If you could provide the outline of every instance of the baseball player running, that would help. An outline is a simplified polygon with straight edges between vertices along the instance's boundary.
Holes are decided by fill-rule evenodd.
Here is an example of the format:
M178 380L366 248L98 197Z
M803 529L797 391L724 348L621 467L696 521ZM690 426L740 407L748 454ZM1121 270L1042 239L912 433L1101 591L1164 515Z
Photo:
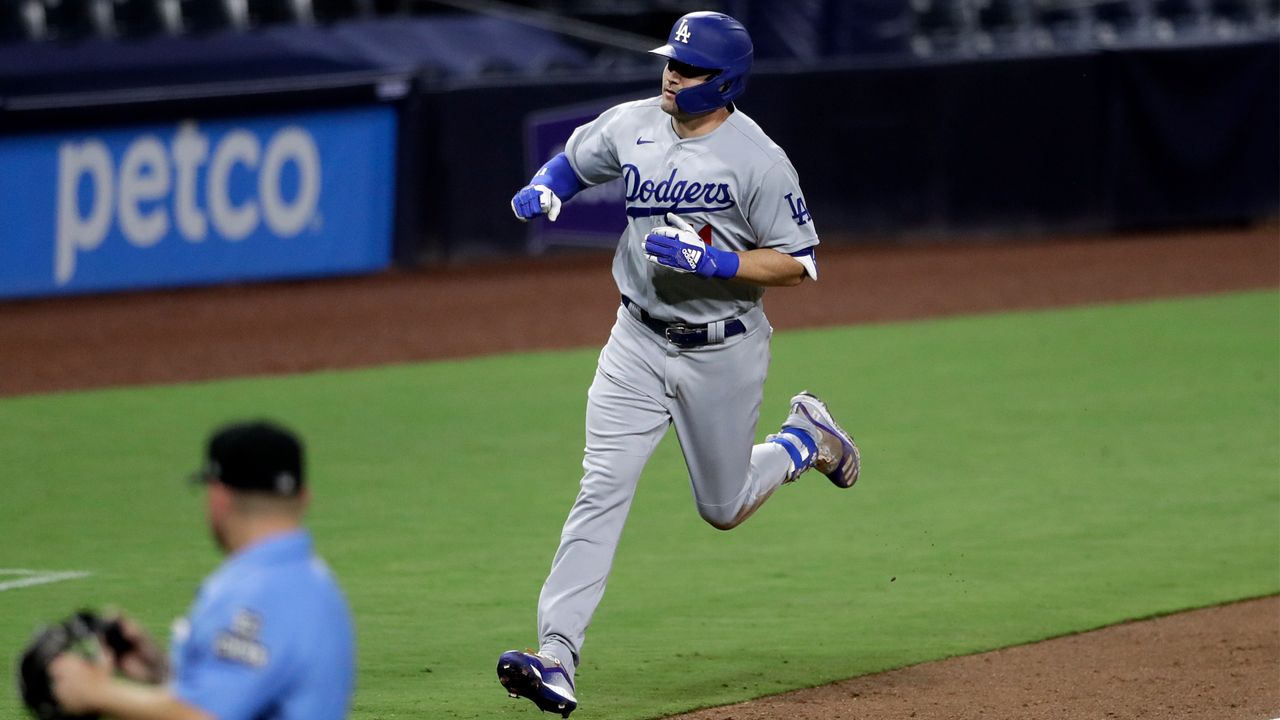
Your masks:
M817 280L815 229L792 166L782 149L732 103L744 90L752 59L752 44L746 29L730 16L696 11L677 20L666 44L650 52L667 58L659 97L619 104L574 131L563 152L550 160L512 200L513 212L523 221L542 214L554 222L563 203L584 187L623 177L628 223L614 257L613 274L623 298L588 394L584 475L538 604L539 651L506 651L498 661L497 676L512 697L527 697L541 709L567 716L577 707L574 679L587 626L600 601L641 471L670 424L675 426L699 513L710 525L726 531L745 521L780 486L814 466L841 489L857 482L861 459L852 437L835 422L823 401L805 391L795 396L780 431L753 447L769 359L770 326L760 303L766 286L797 286L807 277Z

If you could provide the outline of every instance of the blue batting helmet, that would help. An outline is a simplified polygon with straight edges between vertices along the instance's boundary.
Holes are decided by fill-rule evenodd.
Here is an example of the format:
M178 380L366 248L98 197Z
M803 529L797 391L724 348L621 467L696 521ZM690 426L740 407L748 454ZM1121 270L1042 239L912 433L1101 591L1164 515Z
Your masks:
M649 51L685 64L712 71L714 76L703 84L682 90L675 97L677 107L684 113L700 114L725 106L744 91L753 56L753 46L746 28L732 17L718 12L701 11L687 14L675 22L666 44Z

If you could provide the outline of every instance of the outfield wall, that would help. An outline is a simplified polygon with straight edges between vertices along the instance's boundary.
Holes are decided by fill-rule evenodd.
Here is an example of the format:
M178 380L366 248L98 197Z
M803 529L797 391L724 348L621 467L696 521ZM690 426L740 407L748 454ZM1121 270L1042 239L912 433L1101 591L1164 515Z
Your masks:
M1146 49L959 63L776 69L754 73L741 105L787 152L799 172L807 203L821 232L830 236L941 240L980 233L1017 234L1236 223L1276 213L1280 201L1280 44L1266 42L1241 45ZM537 136L528 119L541 116L554 125L560 116L651 93L657 80L648 76L638 79L552 83L518 90L489 86L425 90L423 116L405 121L447 141L428 143L417 165L428 168L420 222L427 257L459 257L475 252L516 253L557 240L567 244L590 244L574 226L567 237L547 238L539 223L514 224L499 209L545 158L552 144L542 140L539 154L525 155ZM621 217L595 240L611 246ZM563 215L568 223L575 206L571 202ZM458 211L479 206L486 212Z
M560 245L612 246L622 222L617 191L605 188L571 202L560 225L515 223L505 210L511 195L577 124L610 103L651 93L658 70L599 78L570 74L451 84L401 54L381 52L371 42L330 44L335 28L282 28L267 34L163 41L175 47L116 56L114 46L80 46L68 55L45 49L0 72L0 298L375 271L392 263L425 264L541 251ZM965 62L757 68L742 105L788 153L799 171L808 207L826 238L946 239L978 233L1019 234L1241 223L1276 214L1280 202L1280 48L1271 41L1154 48ZM164 61L174 53L188 60L185 74ZM97 51L109 72L90 73Z

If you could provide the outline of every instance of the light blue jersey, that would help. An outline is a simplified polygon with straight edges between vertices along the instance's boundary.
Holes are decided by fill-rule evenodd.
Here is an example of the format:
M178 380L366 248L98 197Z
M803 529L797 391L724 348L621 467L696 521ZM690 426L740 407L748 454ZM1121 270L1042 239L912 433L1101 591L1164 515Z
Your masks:
M314 554L310 534L299 530L267 538L235 553L202 584L189 615L175 624L171 648L174 676L172 692L180 699L222 720L338 720L347 716L354 687L355 669L354 635L349 608L337 584L324 562Z

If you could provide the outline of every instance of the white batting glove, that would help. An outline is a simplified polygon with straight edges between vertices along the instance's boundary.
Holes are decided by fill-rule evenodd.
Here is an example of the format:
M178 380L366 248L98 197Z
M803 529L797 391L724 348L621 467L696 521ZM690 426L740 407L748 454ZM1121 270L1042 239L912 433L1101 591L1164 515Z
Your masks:
M665 217L670 226L675 228L683 233L687 233L687 235L681 236L680 239L685 242L695 242L702 243L701 239L697 234L692 225L683 218L672 212L668 212Z
M692 273L702 255L705 245L688 222L674 213L666 213L667 225L654 228L646 237L645 248L648 262L663 265L679 272ZM692 262L686 262L680 253L685 245L692 252L698 253Z
M647 259L651 262L684 273L693 273L701 277L733 278L736 274L739 266L738 256L733 252L720 250L704 243L688 222L674 213L667 213L666 218L669 225L655 228L645 237L645 250Z

